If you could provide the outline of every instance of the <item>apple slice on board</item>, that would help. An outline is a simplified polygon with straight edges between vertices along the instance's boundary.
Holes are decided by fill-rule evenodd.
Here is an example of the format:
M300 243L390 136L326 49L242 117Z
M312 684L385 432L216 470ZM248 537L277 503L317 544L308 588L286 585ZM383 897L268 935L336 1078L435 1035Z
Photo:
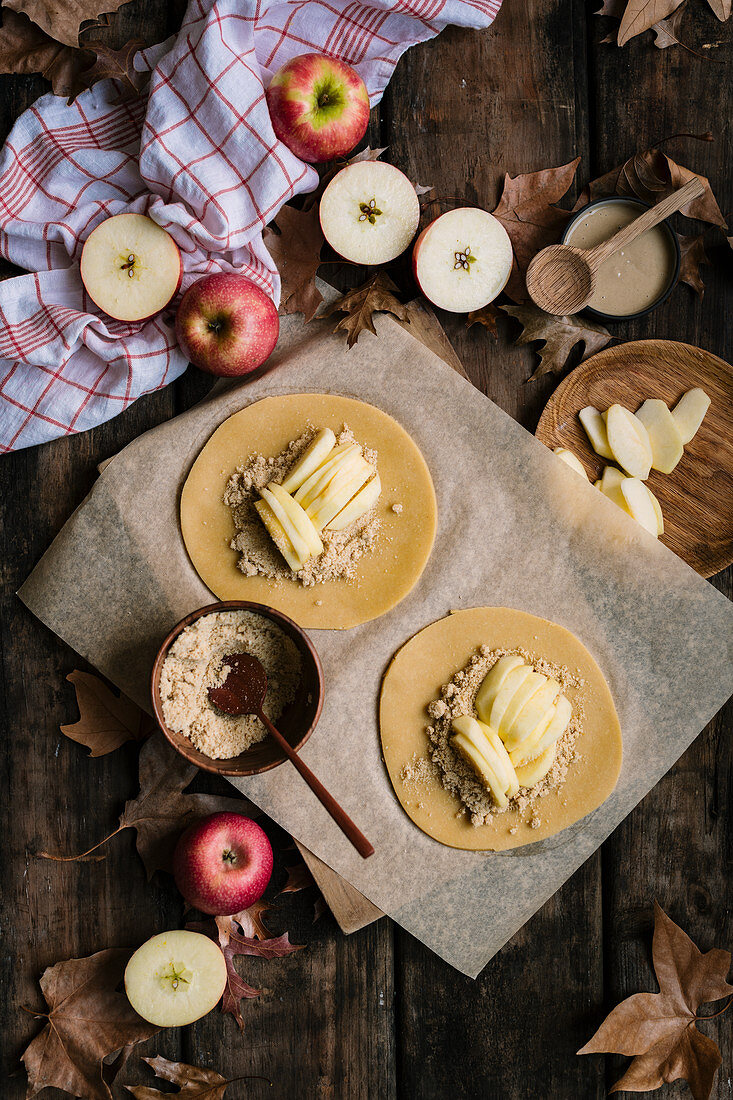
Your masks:
M615 461L615 457L609 445L606 426L599 410L591 406L587 406L579 412L579 418L593 449L598 455L611 461Z
M563 462L586 480L588 480L587 474L581 462L575 454L566 448L556 447L553 451Z
M613 404L603 415L608 437L608 442L614 458L630 477L646 480L650 473L652 462L652 451L647 430L638 418L627 409L619 404Z
M183 930L176 930L153 936L134 953L127 964L124 977L125 989L130 1005L144 1020L161 1027L178 1027L192 1023L213 1009L223 994L226 983L226 963L223 953L214 941L202 934Z
M348 165L337 174L325 189L319 206L320 222L325 238L334 250L346 259L356 263L369 265L385 263L399 256L410 244L418 227L420 213L419 200L413 185L401 171L388 163L377 161L365 161Z
M710 399L703 389L698 387L687 391L680 399L672 412L677 427L684 445L690 442L697 432L711 403Z
M80 262L80 275L86 291L97 307L114 319L129 321L145 320L160 312L174 297L181 283L182 267L180 251L172 237L152 220L144 215L131 213L112 216L99 224L84 242Z
M510 238L499 221L486 211L475 208L458 208L441 215L423 230L415 244L413 252L413 273L422 293L436 306L452 312L464 313L480 309L496 298L508 281L513 266L513 254Z
M681 435L674 418L665 402L660 399L646 399L635 415L647 430L652 452L652 468L667 475L672 472L682 457L683 453L683 444Z

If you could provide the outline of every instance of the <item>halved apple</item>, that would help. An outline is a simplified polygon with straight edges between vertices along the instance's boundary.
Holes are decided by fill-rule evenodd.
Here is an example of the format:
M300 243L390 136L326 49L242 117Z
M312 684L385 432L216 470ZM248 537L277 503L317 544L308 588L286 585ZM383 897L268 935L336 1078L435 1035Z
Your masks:
M561 691L561 685L553 678L549 678L539 691L535 693L519 712L515 719L508 728L507 733L503 739L509 751L519 746L534 734L538 726L548 724L548 715Z
M302 563L295 550L285 530L270 506L265 500L255 501L254 506L271 538L291 569L296 572L302 567Z
M511 671L520 667L525 667L525 663L522 657L517 655L504 655L498 659L484 678L477 693L474 704L481 720L490 725L489 719L492 706L502 685Z
M671 414L674 419L684 445L690 442L697 432L711 403L710 398L700 387L687 391L680 399Z
M671 473L683 456L683 441L675 419L664 401L660 399L646 399L635 415L647 430L652 452L652 468L666 474Z
M273 482L267 487L281 505L298 532L305 541L310 552L310 556L319 556L323 551L323 544L317 530L301 505L293 499L283 486Z
M517 768L515 773L520 786L526 788L534 787L548 772L554 762L557 744L553 743L540 755L526 764Z
M612 456L629 475L644 480L648 477L652 463L652 451L647 430L635 415L619 404L613 404L603 415Z
M298 460L282 483L282 487L292 495L308 478L313 473L322 466L336 446L336 438L334 432L328 428L319 430L313 440Z
M124 213L107 218L90 233L83 247L80 262L80 274L85 290L95 304L112 318L131 322L145 320L160 312L174 297L181 283L182 265L180 250L171 236L149 217L140 214Z
M580 411L579 418L594 451L600 456L610 460L614 460L614 456L609 445L606 427L600 412L596 408L589 406Z
M174 930L153 936L134 953L127 964L124 977L125 991L132 1007L142 1018L159 1027L178 1027L192 1023L212 1010L220 999L226 986L226 963L220 947L206 935L186 930Z
M498 729L499 734L506 743L507 737L517 717L522 710L547 683L547 677L530 669L529 673L512 698L498 724L492 728Z
M378 473L375 472L374 476L326 526L325 530L334 531L342 530L363 516L375 506L381 494L381 483Z
M435 305L448 311L462 313L480 309L496 298L508 282L513 264L513 253L510 239L502 223L487 211L470 207L452 209L438 217L421 232L413 248L413 273L422 293Z
M319 204L320 221L324 236L333 249L346 259L359 264L371 265L385 263L396 258L408 247L418 227L420 215L419 199L412 183L399 169L383 161L363 161L347 165L336 174L324 191Z

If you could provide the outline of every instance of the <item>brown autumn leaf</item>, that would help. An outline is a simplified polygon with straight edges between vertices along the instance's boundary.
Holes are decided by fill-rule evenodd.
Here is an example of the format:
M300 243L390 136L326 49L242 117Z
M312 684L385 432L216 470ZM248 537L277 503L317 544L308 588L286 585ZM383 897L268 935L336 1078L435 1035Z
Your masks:
M317 204L304 211L285 204L276 217L277 233L267 226L264 232L264 241L279 271L282 283L281 298L281 311L287 314L302 312L306 322L312 319L323 299L315 284L315 278L320 262L321 249L325 239L321 230Z
M655 23L651 28L654 34L654 46L659 49L665 49L678 44L685 49L690 50L679 38L679 30L685 6L685 0L670 16Z
M267 1080L266 1078L249 1076L227 1079L214 1070L169 1060L159 1055L150 1058L145 1056L142 1060L154 1071L156 1078L167 1081L181 1087L177 1093L166 1092L147 1086L124 1086L136 1100L159 1100L163 1097L180 1097L186 1100L224 1100L227 1086L237 1081L260 1079Z
M522 345L537 341L544 341L543 347L537 350L541 362L528 381L533 381L549 373L562 370L573 348L580 342L585 343L581 361L607 345L613 337L606 329L592 320L578 316L554 316L544 312L532 304L499 307L506 313L520 321L524 330L514 343Z
M480 324L489 331L491 335L498 336L497 325L497 321L499 314L496 306L489 304L481 309L467 313L466 328L469 328L475 324Z
M0 73L18 75L40 74L51 83L54 94L72 99L85 87L80 78L80 73L92 63L93 55L85 49L77 49L61 43L52 38L23 15L5 7L2 12L2 25L0 29Z
M240 933L247 936L262 939L270 939L270 933L263 921L264 914L271 909L271 904L263 899L259 899L250 907L232 915L218 916L214 918L218 933L218 940L222 950L227 946L231 935Z
M733 995L733 987L725 979L730 967L731 953L715 948L703 954L678 925L673 922L655 901L655 920L653 940L653 962L660 993L641 993L630 996L613 1009L592 1038L578 1053L616 1053L632 1056L633 1060L624 1074L611 1090L649 1091L681 1078L688 1082L694 1100L708 1100L721 1058L717 1045L696 1028L695 1023L708 1017L698 1015L699 1005Z
M305 863L301 862L287 868L288 876L286 883L278 893L283 894L297 892L315 885L315 881Z
M649 29L654 25L667 18L680 6L683 0L629 0L622 16L618 34L618 45L623 46L627 41Z
M59 727L65 736L89 749L92 757L102 756L115 750L129 740L143 740L151 734L155 728L154 720L123 694L117 695L97 676L75 669L65 678L74 685L80 717L76 723Z
M529 300L525 279L526 270L531 260L541 248L556 242L571 213L554 205L566 194L573 182L580 158L576 158L568 164L512 177L505 175L502 194L493 214L503 225L510 237L514 253L514 265L505 292L513 301L521 303Z
M699 268L701 264L709 264L709 260L705 252L703 234L679 237L681 260L678 280L691 286L701 299L704 294L704 286Z
M84 87L90 88L99 81L106 79L115 79L121 83L124 98L139 95L150 76L150 72L137 72L134 67L134 57L146 45L142 39L137 38L129 41L120 49L116 50L100 43L88 44L88 48L94 52L96 58L91 66L82 73L80 79Z
M376 334L373 317L375 312L388 312L401 321L409 321L409 316L404 306L393 293L394 285L385 273L379 272L362 285L347 292L323 312L322 317L329 317L338 312L346 314L334 327L334 332L341 330L347 332L347 347L351 348L364 330Z
M25 15L43 31L58 42L74 47L79 46L79 31L82 23L92 22L101 26L99 14L116 12L127 0L4 0L3 7Z
M66 960L46 969L39 981L49 1012L36 1014L47 1018L45 1029L28 1045L22 1056L29 1078L28 1098L48 1087L55 1087L90 1100L112 1100L112 1092L103 1077L103 1060L118 1051L149 1038L159 1030L136 1014L124 993L116 992L131 954L128 949L107 949L85 958ZM111 1071L112 1080L120 1067L119 1063Z
M62 856L45 852L38 853L41 857L64 862L77 861L86 857L126 828L133 828L137 831L136 846L150 879L157 870L169 870L175 845L182 831L195 821L211 813L227 811L255 816L260 812L245 799L198 793L184 793L185 788L193 781L198 769L173 750L160 733L149 738L142 747L139 760L139 794L126 803L117 828L87 851L78 855Z

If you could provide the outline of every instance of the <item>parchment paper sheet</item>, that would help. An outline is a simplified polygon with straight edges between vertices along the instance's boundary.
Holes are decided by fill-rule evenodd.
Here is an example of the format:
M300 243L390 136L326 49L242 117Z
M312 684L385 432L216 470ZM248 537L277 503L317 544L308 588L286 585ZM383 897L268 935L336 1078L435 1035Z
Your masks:
M435 481L440 516L436 546L421 581L403 603L382 618L347 632L312 632L325 669L326 699L320 723L302 756L369 836L377 852L368 862L360 859L294 771L287 765L237 784L247 796L399 923L458 969L472 977L593 852L678 758L733 691L733 614L727 600L410 335L385 315L377 320L379 339L367 335L350 351L320 323L286 325L278 369L251 384L239 384L132 442L109 465L20 591L21 598L38 617L131 697L148 708L147 684L154 653L169 628L187 612L210 601L211 595L192 570L179 535L177 499L188 469L214 428L236 410L265 395L303 391L343 393L376 404L400 421L422 449ZM487 604L518 608L558 622L573 631L597 658L614 694L624 736L624 763L618 787L606 803L585 820L546 842L499 855L454 851L425 836L407 818L394 796L380 757L376 705L382 673L396 649L422 627L453 609Z

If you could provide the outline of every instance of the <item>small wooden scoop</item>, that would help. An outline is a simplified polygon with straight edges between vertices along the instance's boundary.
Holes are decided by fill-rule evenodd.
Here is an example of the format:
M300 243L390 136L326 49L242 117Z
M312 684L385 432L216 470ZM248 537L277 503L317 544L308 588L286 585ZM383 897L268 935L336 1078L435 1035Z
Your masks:
M607 240L590 249L582 250L570 245L559 244L543 248L531 261L526 274L526 283L531 298L539 308L554 315L564 315L576 313L586 305L595 292L597 271L605 260L704 192L703 184L696 176L681 188L642 214Z
M288 757L316 796L363 858L371 856L375 849L352 820L301 759L296 752L263 712L263 706L267 690L267 675L261 663L257 658L245 653L236 653L224 657L222 663L231 669L223 685L208 688L208 696L212 704L225 713L234 716L254 714L261 720L281 749Z

